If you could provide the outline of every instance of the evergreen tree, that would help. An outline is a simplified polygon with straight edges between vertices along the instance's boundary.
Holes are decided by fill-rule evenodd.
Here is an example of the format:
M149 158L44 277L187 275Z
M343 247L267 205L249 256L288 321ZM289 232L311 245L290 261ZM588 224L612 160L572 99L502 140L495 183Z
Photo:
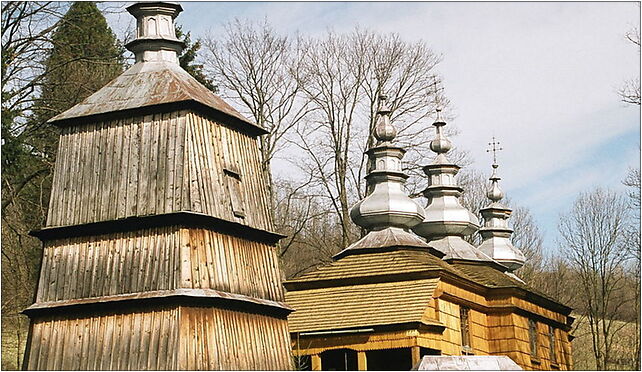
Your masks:
M184 33L181 26L177 25L175 29L177 38L178 38L185 43L185 47L179 56L179 65L198 81L210 90L215 93L217 92L217 88L211 79L207 78L203 72L203 65L195 63L194 62L201 47L201 42L198 40L192 44L191 37L191 32Z
M102 87L121 73L123 69L123 49L94 2L74 2L60 22L52 38L52 49L45 63L46 77L43 83L41 95L34 108L34 127L38 129L47 126L49 130L43 131L45 141L39 144L33 143L42 154L50 155L55 153L56 147L50 146L57 143L58 133L44 123L52 117L72 107Z

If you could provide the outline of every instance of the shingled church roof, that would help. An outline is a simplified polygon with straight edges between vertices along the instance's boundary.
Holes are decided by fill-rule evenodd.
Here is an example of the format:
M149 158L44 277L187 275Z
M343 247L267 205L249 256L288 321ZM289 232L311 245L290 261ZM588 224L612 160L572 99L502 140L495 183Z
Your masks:
M222 114L231 119L239 125L259 134L267 133L264 129L251 122L219 97L206 88L177 64L165 62L149 62L135 64L118 77L74 107L50 119L51 123L61 124L71 119L136 109L155 107L159 105L183 103L188 104L194 104L200 108L214 111Z

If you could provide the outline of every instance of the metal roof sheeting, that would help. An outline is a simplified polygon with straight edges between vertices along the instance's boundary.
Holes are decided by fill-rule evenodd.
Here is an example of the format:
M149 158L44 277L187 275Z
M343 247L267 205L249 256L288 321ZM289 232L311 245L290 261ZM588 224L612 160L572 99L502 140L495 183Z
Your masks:
M49 120L49 122L54 123L76 118L172 103L193 101L238 120L255 130L266 133L264 129L251 122L228 104L201 84L177 64L166 62L141 62L134 65L112 81L77 105Z

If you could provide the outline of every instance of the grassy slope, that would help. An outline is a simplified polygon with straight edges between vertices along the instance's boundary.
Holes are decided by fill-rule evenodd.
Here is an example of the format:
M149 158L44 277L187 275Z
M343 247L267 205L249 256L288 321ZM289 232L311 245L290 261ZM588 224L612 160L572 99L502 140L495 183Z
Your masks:
M634 368L635 346L635 324L616 321L612 328L617 328L624 326L615 339L611 356L612 365L608 368L612 370L629 370ZM592 347L592 340L589 325L587 319L574 314L577 319L574 324L574 330L572 333L576 338L572 341L573 351L574 369L579 370L596 370Z

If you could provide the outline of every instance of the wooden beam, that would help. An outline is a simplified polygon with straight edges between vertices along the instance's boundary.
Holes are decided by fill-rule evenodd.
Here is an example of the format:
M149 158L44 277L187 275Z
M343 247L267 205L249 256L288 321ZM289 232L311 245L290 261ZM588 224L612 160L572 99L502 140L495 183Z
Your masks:
M367 359L366 354L364 351L361 351L357 352L357 369L360 371L367 371Z
M322 368L320 355L316 354L312 355L311 356L311 369L314 371L320 371L321 369Z
M413 368L420 362L421 358L420 351L420 347L418 346L412 346L411 349L412 366Z

